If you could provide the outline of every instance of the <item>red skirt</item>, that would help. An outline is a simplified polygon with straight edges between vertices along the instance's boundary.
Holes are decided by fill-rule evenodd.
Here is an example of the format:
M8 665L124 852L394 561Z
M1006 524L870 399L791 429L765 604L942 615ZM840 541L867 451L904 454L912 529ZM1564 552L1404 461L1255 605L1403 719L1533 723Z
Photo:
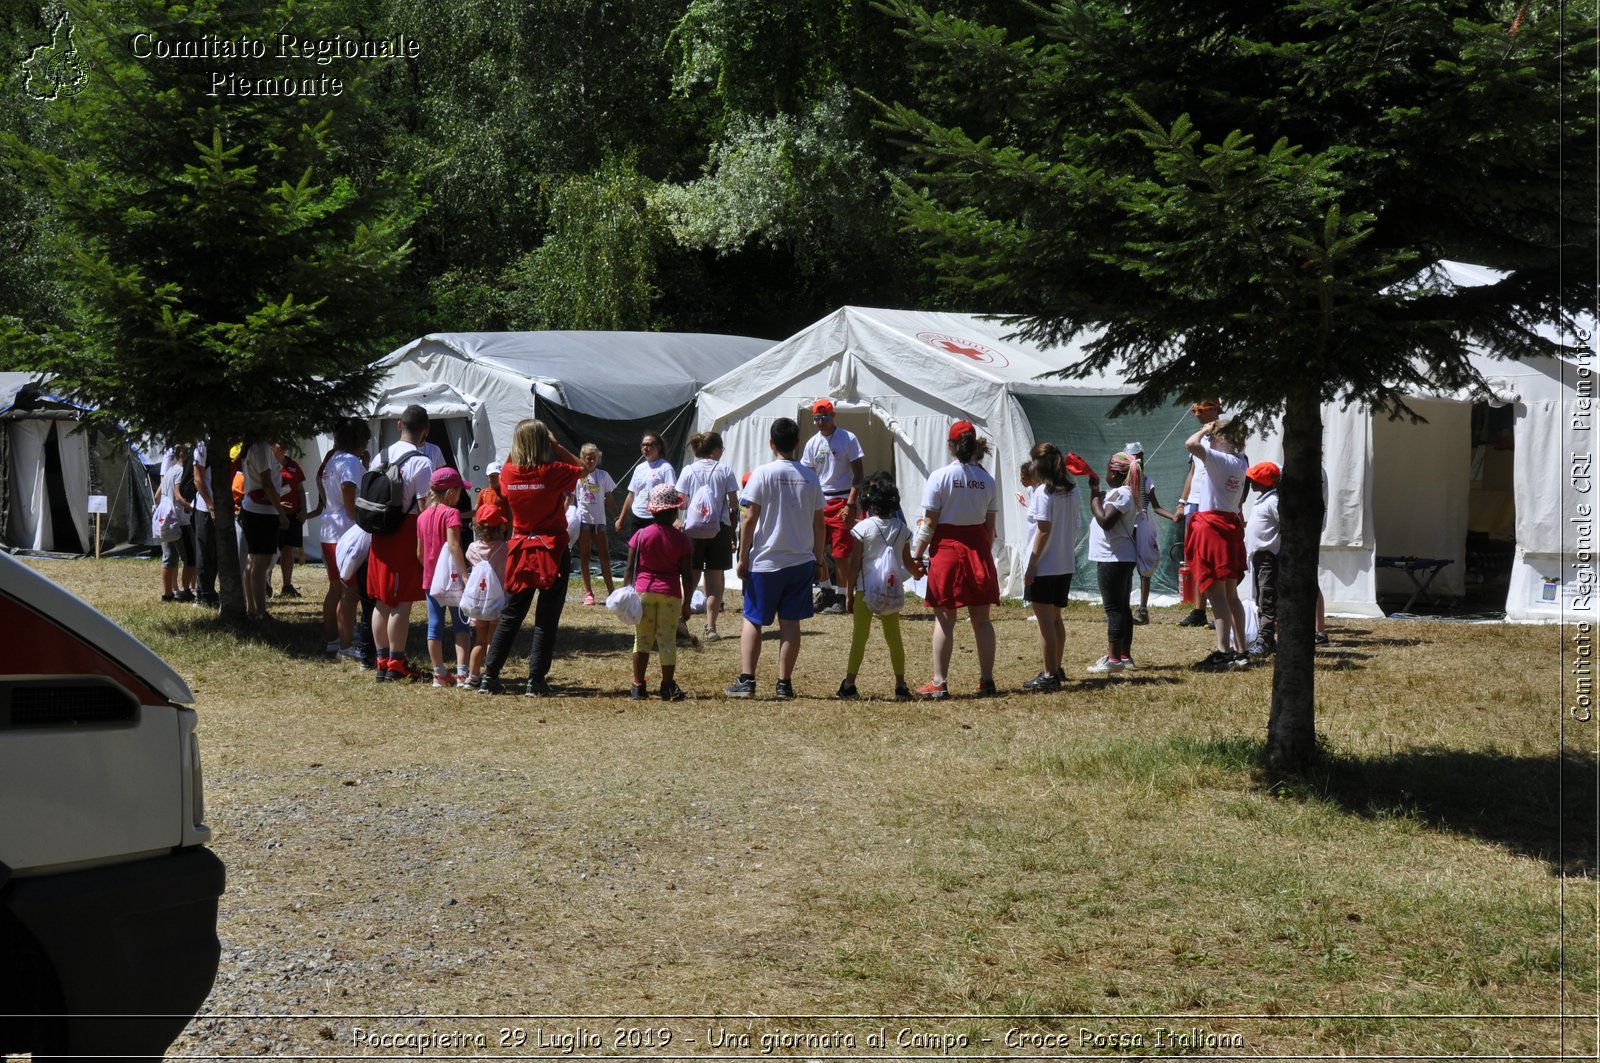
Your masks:
M368 596L388 607L423 600L426 596L421 560L417 555L416 513L406 515L400 529L391 535L374 536L369 554L367 588Z
M1236 582L1243 578L1246 568L1243 519L1239 514L1220 511L1203 511L1191 515L1191 532L1187 540L1186 560L1198 596L1202 599L1209 587L1216 583L1231 580Z
M940 525L935 528L928 557L927 603L937 609L950 610L979 605L997 605L1000 599L998 575L992 552L991 538L985 525Z

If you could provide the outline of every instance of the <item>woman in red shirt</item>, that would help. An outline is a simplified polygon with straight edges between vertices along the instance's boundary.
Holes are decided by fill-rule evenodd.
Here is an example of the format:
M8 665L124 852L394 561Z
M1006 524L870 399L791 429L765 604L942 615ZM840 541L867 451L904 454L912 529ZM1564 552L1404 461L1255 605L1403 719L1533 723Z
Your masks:
M505 581L507 600L488 650L480 693L495 694L506 689L498 677L530 606L534 607L533 635L525 695L535 697L551 693L547 679L571 570L564 497L573 491L583 471L579 459L556 441L545 423L534 419L525 419L515 429L510 453L500 473L500 492L512 517L512 534L507 550Z

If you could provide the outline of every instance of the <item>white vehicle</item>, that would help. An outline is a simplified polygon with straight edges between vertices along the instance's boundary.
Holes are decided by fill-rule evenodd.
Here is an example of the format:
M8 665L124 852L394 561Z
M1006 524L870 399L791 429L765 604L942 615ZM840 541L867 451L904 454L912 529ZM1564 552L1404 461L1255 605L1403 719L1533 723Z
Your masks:
M184 680L149 649L89 604L5 554L0 554L0 916L0 1053L33 1053L34 1058L160 1057L207 997L215 977L220 950L215 921L225 876L222 863L207 847L201 772L192 694Z

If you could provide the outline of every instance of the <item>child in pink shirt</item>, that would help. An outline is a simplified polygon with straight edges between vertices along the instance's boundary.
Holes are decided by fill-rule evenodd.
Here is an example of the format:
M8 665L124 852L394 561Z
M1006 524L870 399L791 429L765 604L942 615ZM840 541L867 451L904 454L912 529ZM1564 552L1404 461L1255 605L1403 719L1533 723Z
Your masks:
M418 550L422 565L423 591L429 591L440 555L449 550L463 582L469 570L461 544L461 520L456 505L465 484L456 469L445 467L432 473L426 507L417 520ZM427 592L428 623L427 642L433 670L433 687L440 688L457 686L457 677L444 662L442 637L448 619L455 646L455 658L460 680L465 681L471 641L466 619L458 606L443 606L432 594Z
M685 499L671 484L659 484L650 491L647 504L654 522L642 526L629 541L630 548L626 580L631 582L645 604L643 616L637 626L632 661L632 684L629 697L636 701L647 697L645 674L652 644L658 647L662 676L659 696L666 701L682 701L685 695L675 681L677 623L688 619L688 596L695 581L690 565L694 542L672 524Z

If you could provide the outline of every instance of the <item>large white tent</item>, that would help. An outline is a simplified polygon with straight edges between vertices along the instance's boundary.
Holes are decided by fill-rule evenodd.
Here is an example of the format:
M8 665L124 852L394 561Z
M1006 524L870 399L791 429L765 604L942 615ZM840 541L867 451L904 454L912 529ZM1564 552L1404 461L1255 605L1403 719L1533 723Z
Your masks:
M1071 381L1037 379L1082 357L1074 348L1045 348L1011 337L1005 324L979 316L845 307L781 343L748 365L707 385L701 392L695 427L723 432L727 463L739 472L770 460L768 433L777 417L793 417L810 433L809 404L822 395L835 401L841 423L863 437L867 468L893 468L907 512L914 512L929 471L946 461L945 435L952 420L970 419L994 446L986 463L1011 498L1018 466L1037 438L1079 451L1097 466L1127 441L1142 441L1163 503L1175 503L1187 459L1181 444L1194 422L1179 408L1109 422L1106 411L1131 388L1110 374ZM1580 382L1578 365L1555 359L1509 362L1477 358L1492 395L1419 395L1416 407L1430 423L1392 422L1359 409L1325 408L1324 461L1330 484L1328 521L1323 535L1321 584L1330 612L1378 615L1377 594L1411 590L1406 572L1380 568L1379 558L1424 557L1450 561L1430 589L1460 594L1469 560L1466 544L1475 513L1486 525L1506 527L1507 506L1514 507L1515 548L1506 550L1510 573L1506 616L1523 621L1573 616L1577 551L1567 527L1576 503L1568 476L1574 452L1592 453L1589 434L1568 416ZM1026 528L1021 507L1008 501L1000 510L996 556L1006 595L1020 596ZM1503 450L1473 445L1474 424L1495 408L1504 409L1512 440ZM1281 442L1271 436L1251 441L1251 460L1280 458ZM1162 528L1163 551L1170 556L1176 527ZM1504 467L1497 485L1484 486L1497 462ZM1156 591L1172 589L1169 568ZM1094 592L1092 574L1078 588Z
M50 392L33 374L0 372L0 548L46 553L88 554L96 552L95 522L88 512L91 494L106 498L106 514L99 525L102 549L142 548L148 541L152 492L143 461L121 433L90 426L87 407Z

